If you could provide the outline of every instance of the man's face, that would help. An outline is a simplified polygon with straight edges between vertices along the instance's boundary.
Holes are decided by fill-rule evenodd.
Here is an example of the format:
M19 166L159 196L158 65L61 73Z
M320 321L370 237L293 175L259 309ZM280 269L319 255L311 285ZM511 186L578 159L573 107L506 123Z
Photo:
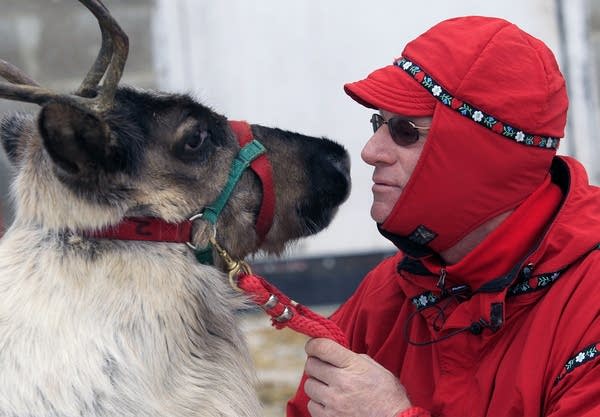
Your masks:
M361 152L362 159L368 164L373 166L374 170L372 179L374 184L372 188L373 196L373 203L371 209L371 217L378 223L383 223L391 212L413 172L424 146L428 131L419 128L419 141L409 145L399 145L392 138L387 124L381 126L368 141ZM399 116L411 120L416 126L427 127L431 126L432 117L407 117L381 110L380 113L386 121L393 117Z

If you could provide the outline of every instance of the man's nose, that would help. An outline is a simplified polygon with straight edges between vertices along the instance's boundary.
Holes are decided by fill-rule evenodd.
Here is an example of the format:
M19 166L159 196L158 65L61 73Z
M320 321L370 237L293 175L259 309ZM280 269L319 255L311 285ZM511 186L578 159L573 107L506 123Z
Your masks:
M390 144L394 145L392 140L385 126L382 126L372 135L364 146L361 152L361 157L365 163L372 165L376 165L379 163L389 163L393 162L393 153Z

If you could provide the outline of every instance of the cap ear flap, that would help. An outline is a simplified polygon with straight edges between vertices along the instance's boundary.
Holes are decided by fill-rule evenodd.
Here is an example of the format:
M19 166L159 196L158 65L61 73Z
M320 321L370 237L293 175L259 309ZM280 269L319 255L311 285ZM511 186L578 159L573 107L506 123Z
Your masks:
M111 137L109 126L90 110L72 104L52 103L42 107L38 120L39 128L45 148L55 164L67 174L76 175L90 174L110 166L111 147L109 142Z

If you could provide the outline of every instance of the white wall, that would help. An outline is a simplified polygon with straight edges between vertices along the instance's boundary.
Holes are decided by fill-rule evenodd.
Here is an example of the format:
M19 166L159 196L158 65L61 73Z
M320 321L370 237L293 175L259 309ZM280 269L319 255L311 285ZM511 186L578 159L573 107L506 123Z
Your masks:
M561 0L561 9L564 20L564 48L563 71L568 80L568 87L570 100L568 130L568 140L563 141L565 145L561 151L575 156L585 165L592 180L596 184L600 183L600 165L597 160L600 155L600 108L597 95L598 87L598 68L595 68L595 62L591 49L589 17L590 11L587 0Z
M155 27L160 86L164 89L191 92L218 111L230 117L334 139L344 144L352 155L353 193L330 228L316 237L307 239L296 248L296 253L309 254L367 250L392 247L378 233L369 213L371 198L371 171L359 158L362 145L370 136L369 111L353 102L343 93L342 84L365 77L371 70L389 64L401 51L405 43L445 17L470 14L492 15L507 18L546 42L560 56L555 0L450 1L432 0L425 2L392 1L306 0L157 0ZM585 0L578 0L572 4L582 5Z

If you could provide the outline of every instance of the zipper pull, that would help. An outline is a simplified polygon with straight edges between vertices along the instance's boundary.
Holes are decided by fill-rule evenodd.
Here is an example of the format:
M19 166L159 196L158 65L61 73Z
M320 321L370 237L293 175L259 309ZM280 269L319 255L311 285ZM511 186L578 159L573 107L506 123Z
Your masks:
M445 281L447 273L445 267L445 265L442 265L440 269L440 275L438 281L436 285L441 291L442 289L442 294L445 290Z

